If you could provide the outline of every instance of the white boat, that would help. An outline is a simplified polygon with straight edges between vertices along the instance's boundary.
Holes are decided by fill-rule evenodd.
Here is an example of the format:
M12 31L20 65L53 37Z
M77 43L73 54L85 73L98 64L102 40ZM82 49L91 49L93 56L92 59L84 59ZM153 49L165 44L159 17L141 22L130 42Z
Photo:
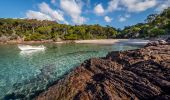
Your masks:
M26 45L18 45L18 48L23 51L34 50L45 50L46 48L46 47L42 45L38 46L34 46Z

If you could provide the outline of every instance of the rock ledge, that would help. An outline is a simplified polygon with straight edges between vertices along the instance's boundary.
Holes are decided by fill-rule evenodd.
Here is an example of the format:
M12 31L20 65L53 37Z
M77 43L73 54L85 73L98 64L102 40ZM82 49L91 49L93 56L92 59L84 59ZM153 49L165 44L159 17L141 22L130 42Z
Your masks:
M131 100L145 99L162 100L170 100L170 45L166 44L164 45L148 46L144 48L140 49L121 52L111 52L104 58L93 58L86 61L76 68L69 74L52 86L46 91L42 93L34 99L41 100L97 100L120 100L124 99Z

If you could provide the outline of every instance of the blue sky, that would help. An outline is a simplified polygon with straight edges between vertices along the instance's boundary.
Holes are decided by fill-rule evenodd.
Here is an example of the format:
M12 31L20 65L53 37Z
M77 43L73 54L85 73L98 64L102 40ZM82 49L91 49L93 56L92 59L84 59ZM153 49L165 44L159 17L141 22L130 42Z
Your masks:
M118 28L122 28L125 26L133 25L134 24L144 22L144 21L149 14L158 13L169 6L170 4L170 0L0 0L0 17L3 18L25 18L43 20L51 20L56 21L60 23L71 24L71 25L80 24L99 24L105 26L105 25L109 25Z

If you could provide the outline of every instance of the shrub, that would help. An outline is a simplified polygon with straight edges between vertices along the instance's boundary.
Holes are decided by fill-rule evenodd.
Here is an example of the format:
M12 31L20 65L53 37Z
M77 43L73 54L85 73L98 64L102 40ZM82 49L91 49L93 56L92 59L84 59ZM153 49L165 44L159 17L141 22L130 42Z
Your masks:
M77 40L78 39L78 35L76 34L67 34L66 36L65 34L65 39L68 40Z
M45 35L39 33L36 33L32 34L26 35L24 40L27 41L34 40L35 41L48 39L47 38Z
M156 37L160 35L164 35L165 34L165 30L157 28L154 28L150 30L149 35L151 37Z

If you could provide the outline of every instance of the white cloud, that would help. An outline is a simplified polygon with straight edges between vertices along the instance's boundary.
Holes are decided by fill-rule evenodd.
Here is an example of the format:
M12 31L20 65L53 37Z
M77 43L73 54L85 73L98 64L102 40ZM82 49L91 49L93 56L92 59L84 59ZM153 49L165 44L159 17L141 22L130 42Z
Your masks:
M44 20L42 19L54 21L63 22L66 24L67 24L69 23L65 20L62 12L58 10L54 10L49 7L49 5L44 2L40 4L39 5L39 10L41 11L28 11L26 14L27 18L33 19ZM44 17L46 18L41 18ZM31 16L32 15L34 16Z
M160 1L158 7L157 5L156 11L160 12L169 7L170 7L170 0L163 0L165 1Z
M106 12L105 11L103 7L102 4L97 4L94 9L94 12L98 15L102 15Z
M61 0L60 3L62 9L70 15L72 16L76 15L80 15L81 13L81 7L74 1L76 0Z
M121 5L122 5L127 8L129 12L139 12L144 11L155 6L156 6L157 2L156 0L121 0Z
M87 20L88 19L81 16L75 16L72 20L74 23L80 25L86 22Z
M72 20L75 24L84 24L82 23L86 22L86 18L82 16L81 17L82 9L82 5L81 1L76 2L75 0L60 0L60 5L63 10L70 16L71 16Z
M108 7L106 11L109 12L111 12L120 8L117 6L119 5L119 1L121 0L110 0L112 1L108 2Z
M94 8L94 12L98 15L102 15L106 14L110 12L112 12L116 10L119 10L121 8L119 6L120 0L112 0L108 2L108 6L105 10L103 7L101 3L96 5Z
M45 20L53 20L49 15L43 14L43 13L30 10L26 13L27 18L32 19Z
M127 19L131 17L131 15L129 14L125 14L124 16L120 16L119 18L119 22L123 22L127 20Z
M58 10L54 10L49 7L49 5L44 2L40 4L39 3L39 8L41 12L50 16L55 20L60 21L67 23L64 18L63 15L63 13L62 12Z
M106 9L104 9L101 3L95 6L94 9L95 13L98 15L102 15L106 14L110 12L112 12L116 10L125 10L127 12L141 12L146 10L150 8L152 8L156 6L158 2L157 0L110 0L108 3L108 5Z
M110 0L112 1L108 2L108 6L106 10L108 12L112 12L116 10L124 10L128 12L141 12L146 10L150 8L155 8L157 12L158 11L162 11L162 10L167 8L170 7L170 0Z
M113 19L107 16L105 16L104 19L106 22L111 22L112 20Z

